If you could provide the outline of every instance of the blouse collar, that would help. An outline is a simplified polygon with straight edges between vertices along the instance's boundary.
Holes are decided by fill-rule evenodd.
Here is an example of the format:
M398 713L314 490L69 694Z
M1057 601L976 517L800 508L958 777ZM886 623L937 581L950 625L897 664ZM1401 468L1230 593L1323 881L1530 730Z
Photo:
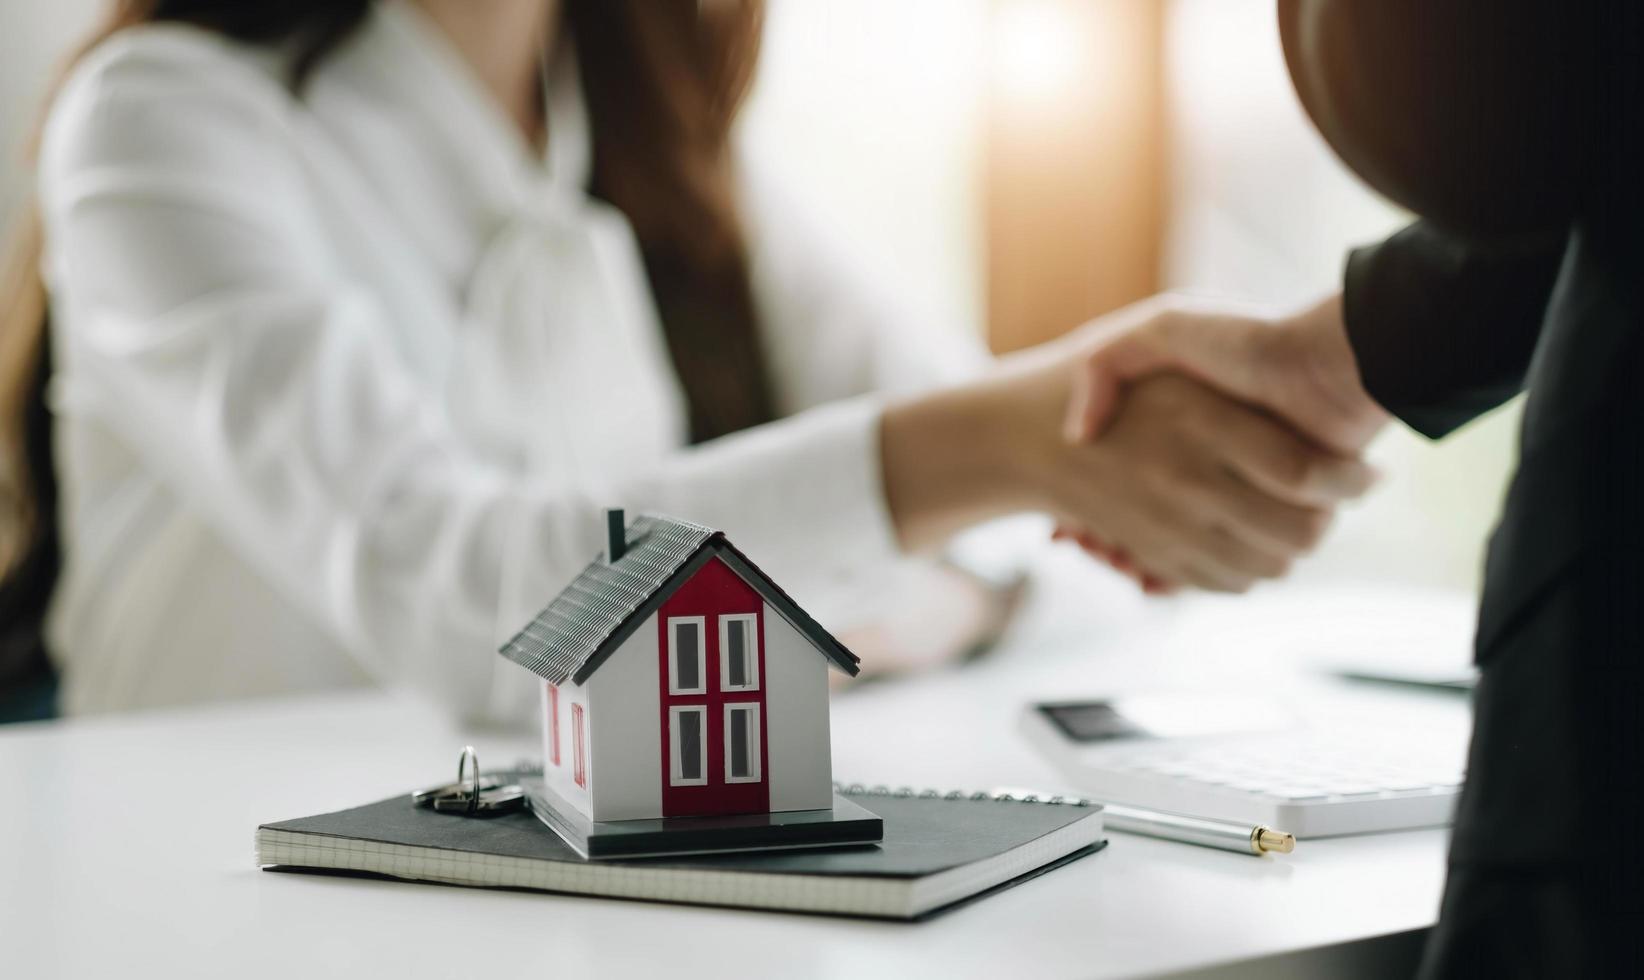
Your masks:
M423 12L407 0L376 0L364 43L375 52L374 69L386 73L402 98L474 166L476 177L494 191L505 190L513 207L542 191L544 182L553 194L583 195L591 178L591 132L573 47L564 32L554 51L545 56L544 78L547 144L545 153L537 153L482 84L462 55Z

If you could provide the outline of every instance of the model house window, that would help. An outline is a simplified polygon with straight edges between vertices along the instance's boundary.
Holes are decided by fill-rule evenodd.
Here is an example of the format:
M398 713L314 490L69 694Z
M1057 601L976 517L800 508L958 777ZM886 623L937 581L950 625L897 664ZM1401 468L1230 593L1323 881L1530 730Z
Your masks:
M706 692L704 637L705 620L703 616L690 617L673 617L668 620L669 640L669 694L698 694Z
M720 669L721 689L725 691L745 691L758 689L758 641L757 620L754 614L721 615L719 622L720 634Z
M587 788L586 757L584 723L584 710L582 705L573 703L571 713L574 769L574 781L577 786Z
M760 747L759 704L725 704L725 770L727 783L748 782L757 782L761 779L760 762Z
M546 685L547 697L548 719L548 753L550 763L555 766L561 765L561 744L559 702L559 693L557 685L550 683Z
M676 706L670 708L670 784L676 786L705 785L706 710L705 706Z

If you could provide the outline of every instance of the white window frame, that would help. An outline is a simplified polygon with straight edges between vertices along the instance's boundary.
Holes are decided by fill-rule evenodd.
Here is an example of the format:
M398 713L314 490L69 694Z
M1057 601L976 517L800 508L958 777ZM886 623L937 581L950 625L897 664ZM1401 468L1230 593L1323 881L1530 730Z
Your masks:
M760 704L756 702L727 702L724 706L722 740L724 744L724 783L757 783L763 781L761 761L762 754L760 718ZM750 775L741 777L733 776L732 756L731 715L733 711L745 711L750 714L749 735L749 753Z
M705 655L706 633L704 616L684 616L682 617L669 617L666 624L668 640L668 688L670 695L707 694L706 662ZM678 681L676 642L678 625L694 625L698 635L697 654L697 670L698 686L691 688L680 688Z
M707 786L709 769L707 755L709 740L706 724L707 720L707 707L703 705L670 706L669 711L670 786ZM699 755L700 775L695 779L683 778L680 731L680 717L686 713L698 714L700 749Z
M757 614L727 614L719 616L719 643L720 691L725 692L746 692L759 690L760 679L759 668L759 635ZM730 684L729 657L730 645L728 641L731 622L744 622L748 624L747 633L748 642L746 652L749 660L747 674L749 682L743 685Z

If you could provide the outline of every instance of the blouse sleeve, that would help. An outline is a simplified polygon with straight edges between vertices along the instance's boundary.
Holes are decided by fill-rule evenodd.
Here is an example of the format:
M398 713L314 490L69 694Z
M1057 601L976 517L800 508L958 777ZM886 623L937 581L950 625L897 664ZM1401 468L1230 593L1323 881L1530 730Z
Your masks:
M464 716L522 717L531 705L529 677L496 655L496 646L601 550L599 509L610 503L674 513L723 528L791 590L895 552L880 486L877 407L870 398L838 403L662 459L636 479L541 486L498 468L457 436L440 401L410 372L381 304L331 263L288 129L300 124L284 91L253 65L194 43L158 59L124 58L119 77L94 70L79 71L54 108L43 149L40 189L49 242L48 272L60 318L63 366L96 392L98 419L291 603L331 631L377 678L410 685Z

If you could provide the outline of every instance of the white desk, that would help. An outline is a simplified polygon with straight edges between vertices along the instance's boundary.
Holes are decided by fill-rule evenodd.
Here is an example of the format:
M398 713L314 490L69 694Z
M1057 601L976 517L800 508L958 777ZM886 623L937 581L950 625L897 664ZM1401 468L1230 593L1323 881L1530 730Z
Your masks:
M1407 972L1440 900L1445 835L1437 830L1303 843L1292 857L1268 860L1116 834L1107 850L1021 887L922 924L880 923L260 872L252 864L252 833L257 824L366 802L446 777L463 740L472 739L490 764L532 753L529 737L459 732L417 706L372 692L0 729L0 946L7 976L238 976L300 980L330 976L730 977L1016 976L1030 978L1121 976L1218 967L1255 976ZM914 683L871 686L835 699L834 741L837 779L962 788L1056 783L1015 733L1015 713L1024 698L1096 688L1269 671L1344 606L1278 590L1236 603L1205 600L1148 605L1108 586L1076 594L1066 579L1040 594L1040 609L1000 656ZM1346 603L1394 619L1428 616L1464 623L1464 605L1383 597Z

